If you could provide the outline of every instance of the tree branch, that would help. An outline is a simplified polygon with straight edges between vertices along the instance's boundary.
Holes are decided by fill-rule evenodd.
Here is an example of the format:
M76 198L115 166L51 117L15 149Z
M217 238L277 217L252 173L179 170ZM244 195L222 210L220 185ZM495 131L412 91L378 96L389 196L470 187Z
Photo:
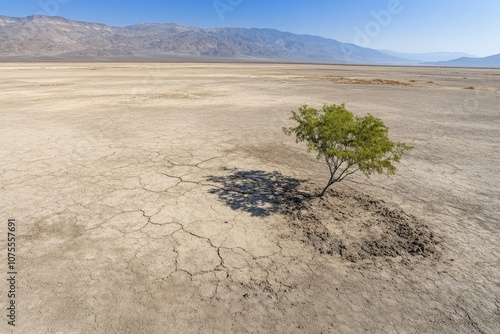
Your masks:
M337 180L337 182L341 182L342 181L347 177L357 172L358 171L360 170L358 169L356 169L348 173L341 178Z

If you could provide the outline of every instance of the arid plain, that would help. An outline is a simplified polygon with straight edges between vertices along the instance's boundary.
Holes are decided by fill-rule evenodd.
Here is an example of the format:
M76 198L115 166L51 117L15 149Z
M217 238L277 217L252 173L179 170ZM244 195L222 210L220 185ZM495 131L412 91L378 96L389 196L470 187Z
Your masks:
M0 169L3 272L7 272L6 248L7 218L17 219L17 327L10 327L4 315L0 332L29 333L496 333L500 332L500 70L268 64L107 63L0 63ZM391 129L390 136L415 147L392 178L355 176L334 188L324 200L315 199L305 207L294 207L294 194L317 191L327 180L327 168L282 132L282 127L291 125L290 112L305 104L319 108L324 103L343 103L356 115L372 114L383 119ZM7 309L7 281L2 278L0 307Z

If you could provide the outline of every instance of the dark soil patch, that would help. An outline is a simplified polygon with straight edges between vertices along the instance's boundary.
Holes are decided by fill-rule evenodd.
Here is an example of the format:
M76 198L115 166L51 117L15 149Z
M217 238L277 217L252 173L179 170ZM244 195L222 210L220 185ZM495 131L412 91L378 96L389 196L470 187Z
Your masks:
M310 244L322 254L338 255L347 260L354 262L366 259L396 257L404 258L417 256L426 257L437 257L439 253L439 240L429 228L415 217L407 214L401 210L392 208L382 201L352 190L331 190L322 199L316 198L295 202L296 206L290 205L285 212L289 219L290 224L294 230L301 232L303 241Z

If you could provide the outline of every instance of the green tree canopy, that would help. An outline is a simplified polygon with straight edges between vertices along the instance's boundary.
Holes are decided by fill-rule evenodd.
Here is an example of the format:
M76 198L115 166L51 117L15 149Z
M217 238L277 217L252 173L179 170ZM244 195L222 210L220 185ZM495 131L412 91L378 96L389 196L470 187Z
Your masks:
M331 185L342 180L356 172L360 171L369 177L373 173L392 175L397 171L394 163L399 162L403 155L413 148L404 143L391 141L388 136L388 129L381 120L369 114L363 118L355 116L345 108L345 104L339 105L324 105L320 111L305 105L299 108L298 112L294 111L291 119L298 123L296 127L282 128L287 135L296 134L296 142L306 142L308 150L316 152L318 160L325 159L330 171L330 178L326 186L318 196L322 197Z

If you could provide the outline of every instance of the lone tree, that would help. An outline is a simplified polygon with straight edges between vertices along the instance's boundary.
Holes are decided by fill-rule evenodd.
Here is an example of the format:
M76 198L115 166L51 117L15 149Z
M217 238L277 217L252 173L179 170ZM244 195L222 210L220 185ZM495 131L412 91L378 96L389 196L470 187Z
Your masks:
M399 162L403 155L414 148L403 143L391 141L388 136L388 129L381 120L369 114L363 118L355 116L345 108L345 104L339 105L324 105L321 110L310 108L306 105L299 108L298 112L293 111L292 119L298 123L297 127L282 128L287 135L296 134L296 142L306 142L309 152L313 151L317 153L317 159L325 159L330 172L330 179L318 197L322 197L331 185L342 180L358 171L362 172L368 177L373 173L392 175L396 172L395 162Z

